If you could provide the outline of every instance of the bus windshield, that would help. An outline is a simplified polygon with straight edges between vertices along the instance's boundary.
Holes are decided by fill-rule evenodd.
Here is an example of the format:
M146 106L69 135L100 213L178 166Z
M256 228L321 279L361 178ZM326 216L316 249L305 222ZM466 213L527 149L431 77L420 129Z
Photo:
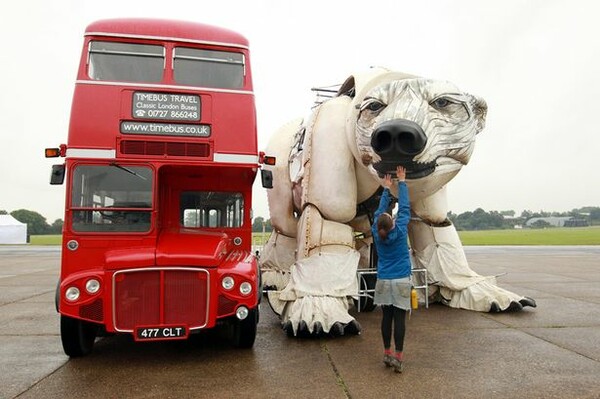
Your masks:
M165 63L165 50L163 46L157 45L148 45L116 42L92 41L89 46L88 73L90 79L106 81L147 82L159 82L163 79L163 75Z
M124 166L115 163L108 165L80 165L75 168L73 173L72 184L71 206L73 210L73 219L72 226L75 231L90 232L144 232L150 229L151 212L152 208L152 194L153 174L151 168L136 166Z
M243 222L243 217L244 203L242 194L234 192L195 191L193 192L182 192L180 200L180 205L181 223L184 227L199 228L237 228L242 226Z
M91 79L102 81L155 83L164 82L166 50L164 46L156 45L101 41L91 41L89 45L88 64L88 75ZM181 47L175 47L173 55L173 74L175 83L183 85L212 88L235 89L240 89L244 87L245 67L245 58L242 53Z
M196 49L181 47L176 47L174 54L174 79L179 84L214 88L237 89L242 88L244 83L245 68L244 57L242 53Z

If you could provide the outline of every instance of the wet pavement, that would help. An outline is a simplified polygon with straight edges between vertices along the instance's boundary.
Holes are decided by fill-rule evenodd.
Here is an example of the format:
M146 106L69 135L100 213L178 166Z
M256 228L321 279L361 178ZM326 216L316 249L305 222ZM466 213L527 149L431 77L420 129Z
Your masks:
M111 337L98 340L91 356L70 360L64 355L60 342L58 316L54 309L54 292L59 272L60 250L54 247L0 246L0 398L328 398L600 398L600 247L466 247L466 253L472 268L481 274L498 275L499 286L536 299L538 307L517 313L491 314L452 309L436 304L414 311L408 323L405 344L405 372L397 375L381 363L380 311L354 314L363 327L362 335L328 339L290 339L281 331L277 317L263 301L256 344L252 350L237 350L214 334L203 334L186 341L135 344L129 337Z

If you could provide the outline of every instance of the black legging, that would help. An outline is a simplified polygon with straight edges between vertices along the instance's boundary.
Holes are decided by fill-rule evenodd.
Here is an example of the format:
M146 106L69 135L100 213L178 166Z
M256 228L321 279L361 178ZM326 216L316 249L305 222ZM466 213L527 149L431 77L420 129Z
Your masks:
M406 310L398 308L392 305L382 305L383 316L381 325L381 329L384 346L386 349L391 347L392 325L392 321L394 321L394 332L395 350L398 352L402 352L405 333L405 328Z

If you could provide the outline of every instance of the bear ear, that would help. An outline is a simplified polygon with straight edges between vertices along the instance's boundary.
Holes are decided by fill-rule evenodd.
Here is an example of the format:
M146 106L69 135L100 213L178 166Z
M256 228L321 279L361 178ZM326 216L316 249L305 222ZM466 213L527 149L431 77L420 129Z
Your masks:
M472 95L470 95L470 101L474 116L476 120L476 134L480 132L484 129L486 120L487 112L488 107L486 102L483 98Z
M354 76L350 76L341 86L338 91L336 95L336 97L345 96L349 96L350 98L354 98L356 93L355 81Z

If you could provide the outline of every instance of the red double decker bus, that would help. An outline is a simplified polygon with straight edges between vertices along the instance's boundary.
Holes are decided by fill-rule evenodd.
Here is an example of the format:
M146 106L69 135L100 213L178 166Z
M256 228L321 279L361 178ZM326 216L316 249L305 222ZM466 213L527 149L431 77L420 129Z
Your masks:
M256 259L251 250L251 227L252 185L259 167L258 162L255 108L248 42L243 36L232 31L203 24L159 20L118 19L94 22L86 29L72 105L68 141L59 148L46 150L46 156L64 156L64 164L53 166L51 184L62 184L66 177L66 203L60 279L55 301L61 318L61 339L66 354L72 357L86 355L91 351L96 337L103 332L131 334L137 341L184 339L192 333L224 324L230 327L234 344L239 347L251 347L255 339L261 289Z

